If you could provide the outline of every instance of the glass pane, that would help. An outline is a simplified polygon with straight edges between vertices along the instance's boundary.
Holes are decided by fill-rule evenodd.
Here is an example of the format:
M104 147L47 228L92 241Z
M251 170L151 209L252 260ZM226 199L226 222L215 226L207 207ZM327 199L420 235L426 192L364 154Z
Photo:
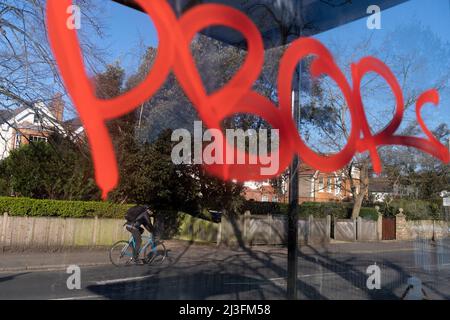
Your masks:
M448 160L450 107L450 4L448 0L389 0L359 1L331 0L171 0L166 8L183 22L168 21L165 32L158 34L159 20L144 13L133 1L29 1L7 0L0 2L0 209L0 273L0 299L160 299L195 300L344 299L373 300L425 299L445 300L450 297L449 209L450 185ZM224 25L206 25L197 31L190 28L210 19L223 20ZM211 3L228 6L194 15Z

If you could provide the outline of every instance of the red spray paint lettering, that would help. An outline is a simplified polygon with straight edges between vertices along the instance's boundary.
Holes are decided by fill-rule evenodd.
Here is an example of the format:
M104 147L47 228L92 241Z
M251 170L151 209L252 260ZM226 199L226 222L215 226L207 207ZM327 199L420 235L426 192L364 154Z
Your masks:
M151 98L164 82L169 73L173 71L184 91L195 107L206 126L211 129L220 129L222 119L237 113L249 113L263 118L274 128L279 129L279 171L271 175L276 176L285 170L295 153L307 164L320 171L331 172L343 167L358 153L369 151L375 172L381 172L381 162L377 150L378 145L400 145L414 147L432 155L445 163L449 163L449 150L436 139L425 125L420 112L426 103L439 104L439 93L434 89L424 92L418 99L416 105L417 120L427 138L394 135L403 118L404 106L402 90L391 70L381 61L373 57L366 57L352 65L352 84L350 85L328 50L317 40L310 38L299 38L291 44L280 61L278 81L279 106L252 90L252 86L262 70L264 49L261 34L251 20L242 12L227 6L215 4L204 4L196 6L177 19L166 0L135 0L151 18L159 35L158 52L152 68L145 80L130 91L118 97L107 100L97 99L90 78L86 75L76 30L66 27L67 10L72 0L47 0L47 21L51 46L62 78L82 121L92 152L96 181L105 200L109 191L116 187L119 179L118 168L111 140L104 122L124 115ZM310 70L313 77L327 75L337 83L348 105L351 118L351 132L345 146L339 153L331 155L319 155L309 148L301 138L291 117L291 88L294 71L298 62L310 55L315 56ZM243 64L231 80L221 88L211 94L207 94L189 48L190 43L198 31L213 25L219 25L229 27L241 33L247 42L248 52ZM396 109L392 120L380 133L371 133L365 113L360 91L361 80L369 72L377 73L388 83L396 99ZM272 177L260 174L261 164L212 164L205 166L208 172L223 179L235 179L239 181L268 179ZM222 152L231 151L230 146L226 143ZM234 149L235 154L245 151Z

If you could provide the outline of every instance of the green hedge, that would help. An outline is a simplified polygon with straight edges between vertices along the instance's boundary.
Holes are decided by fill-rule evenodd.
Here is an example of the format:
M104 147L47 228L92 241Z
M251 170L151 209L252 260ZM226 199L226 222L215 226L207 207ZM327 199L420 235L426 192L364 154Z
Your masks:
M362 207L360 211L360 217L361 217L368 220L377 220L378 218L378 213L376 209L371 207Z
M322 202L305 202L299 205L298 213L300 218L305 218L311 215L318 218L324 218L328 215L338 219L346 219L351 217L352 207L352 203ZM282 203L266 202L246 201L243 207L243 212L248 210L253 214L287 214L288 210L288 204ZM376 220L378 218L378 214L375 208L363 207L361 209L360 216L366 219Z
M249 201L245 201L242 208L241 212L249 211L253 214L258 214L262 215L269 214L287 214L288 210L288 205L284 203L272 202L265 202Z
M107 202L81 201L49 200L34 199L22 197L0 197L0 212L2 213L6 212L10 215L15 216L42 216L65 217L78 218L98 216L100 218L124 218L125 212L134 205L128 204L115 204Z
M351 217L351 208L345 204L341 203L327 202L303 202L299 207L299 216L305 218L312 214L313 217L324 218L328 215L332 216L333 218L344 219Z
M437 220L442 219L442 198L434 201L418 200L402 199L398 199L394 200L387 206L383 203L378 204L383 215L389 216L393 216L399 213L399 208L403 208L403 212L405 215L407 220L429 220L433 219Z

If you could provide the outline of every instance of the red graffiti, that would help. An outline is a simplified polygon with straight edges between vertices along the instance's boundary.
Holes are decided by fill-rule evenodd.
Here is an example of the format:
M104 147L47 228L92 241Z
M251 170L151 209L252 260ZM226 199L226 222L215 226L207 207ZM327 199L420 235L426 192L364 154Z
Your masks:
M260 32L250 19L239 11L227 6L215 4L205 4L196 6L177 19L166 0L135 0L152 19L159 36L158 52L151 71L143 82L130 91L118 97L107 100L98 99L86 73L76 31L67 27L67 9L72 0L47 0L47 19L50 42L62 78L82 121L91 149L95 170L96 181L105 199L109 191L116 187L119 177L113 146L104 122L124 115L151 98L172 71L207 127L219 129L224 118L237 113L248 113L262 117L274 128L279 129L279 170L271 176L261 176L260 171L262 164L221 164L205 165L209 172L223 179L235 179L239 181L267 179L280 174L289 164L295 152L307 164L323 172L332 172L345 166L356 153L369 152L375 171L380 173L382 164L377 151L379 145L401 145L414 147L432 155L445 163L449 163L449 151L432 134L425 125L420 113L422 106L427 103L439 104L439 93L433 89L422 94L416 104L417 120L428 139L394 135L403 118L404 106L402 90L391 70L381 61L373 57L365 57L352 66L352 86L348 81L325 46L313 38L299 38L291 44L280 61L278 81L279 106L251 89L260 74L263 64L264 49ZM313 77L326 75L336 82L343 94L351 114L351 132L346 145L339 153L327 156L317 154L307 146L300 136L291 116L291 87L294 71L298 62L311 54L315 57L310 69ZM229 27L241 33L247 42L248 52L243 65L228 83L213 93L207 94L189 48L195 34L211 25L219 25ZM372 134L366 117L360 91L361 79L369 72L375 72L387 81L396 99L396 107L393 119L382 132ZM223 151L232 150L226 143ZM242 152L235 147L234 154Z

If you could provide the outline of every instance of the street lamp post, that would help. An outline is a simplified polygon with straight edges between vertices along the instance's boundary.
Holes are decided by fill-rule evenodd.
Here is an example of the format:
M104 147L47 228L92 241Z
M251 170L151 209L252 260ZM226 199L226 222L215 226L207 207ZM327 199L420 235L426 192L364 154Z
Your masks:
M299 165L299 158L297 154L294 157L289 170L289 198L288 221L288 235L287 239L288 243L288 263L287 268L288 272L287 281L287 295L288 299L295 300L297 299L297 279L298 259L297 255L298 247L298 209L299 187L298 171ZM296 77L293 86L294 90L292 92L292 108L293 118L297 127L298 127L299 115L300 76L301 72L300 65L296 69Z

